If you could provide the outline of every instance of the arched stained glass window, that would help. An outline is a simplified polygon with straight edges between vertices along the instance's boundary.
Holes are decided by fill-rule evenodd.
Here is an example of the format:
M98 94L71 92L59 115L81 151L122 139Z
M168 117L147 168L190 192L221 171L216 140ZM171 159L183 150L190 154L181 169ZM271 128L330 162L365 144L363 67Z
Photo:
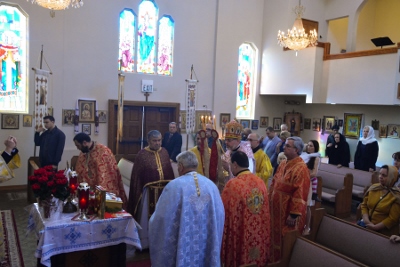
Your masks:
M27 65L27 14L17 5L1 2L0 5L0 111L5 112L13 112L28 113Z
M255 65L257 52L254 46L248 43L243 43L239 48L238 70L237 87L236 113L236 117L240 119L252 119L254 116L255 87Z
M124 9L120 14L120 21L119 44L119 70L126 72L134 72L135 41L135 30L136 26L135 23L136 15L132 10L128 9Z
M158 8L155 3L151 0L143 0L139 6L138 25L138 32L137 34L138 38L137 43L138 41L137 67L137 72L141 73L154 74L155 72L155 41L157 28L158 16Z
M166 15L160 19L159 24L158 47L157 73L161 75L172 76L173 60L173 49L174 27L174 20L170 16Z

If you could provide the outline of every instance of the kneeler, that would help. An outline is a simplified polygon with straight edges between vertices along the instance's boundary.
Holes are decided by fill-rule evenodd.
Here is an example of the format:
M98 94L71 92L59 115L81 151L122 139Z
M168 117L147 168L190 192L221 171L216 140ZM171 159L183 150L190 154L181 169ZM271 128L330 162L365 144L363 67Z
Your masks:
M148 183L144 186L142 194L135 215L135 220L139 223L141 227L138 231L142 247L143 250L149 247L148 234L148 223L151 216L154 213L157 202L162 192L165 187L171 180L161 180L157 181Z

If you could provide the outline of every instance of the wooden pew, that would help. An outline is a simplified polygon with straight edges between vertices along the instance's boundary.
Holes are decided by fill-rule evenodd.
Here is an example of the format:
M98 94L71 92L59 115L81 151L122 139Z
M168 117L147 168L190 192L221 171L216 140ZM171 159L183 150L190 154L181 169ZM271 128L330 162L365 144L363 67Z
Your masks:
M329 202L334 203L334 215L341 218L349 217L351 213L352 190L353 184L353 176L349 173L344 175L325 171L319 169L317 175L322 178L322 199Z
M322 266L326 267L363 266L367 266L350 258L340 254L328 248L322 246L299 236L298 231L291 231L285 235L283 242L282 254L281 261L276 263L268 264L268 266L279 267L318 267Z
M314 241L318 244L344 255L356 261L369 266L396 266L400 261L400 244L395 244L389 241L388 237L373 231L360 227L353 223L351 223L329 215L325 215L323 216L316 216L317 217L313 222L319 225L313 226L316 231ZM322 209L315 210L317 215Z
M372 172L374 173L359 170L350 168L344 167L339 168L335 165L324 163L320 163L319 170L326 172L336 173L338 174L345 175L350 172L353 176L353 180L352 195L357 198L362 199L366 191L370 185L374 183L378 183L379 176L378 172Z

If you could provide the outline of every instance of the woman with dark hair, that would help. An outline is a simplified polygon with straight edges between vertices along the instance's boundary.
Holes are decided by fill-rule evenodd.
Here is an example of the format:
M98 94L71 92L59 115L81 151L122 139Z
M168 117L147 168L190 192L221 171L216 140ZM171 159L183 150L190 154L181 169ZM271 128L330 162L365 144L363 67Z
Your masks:
M376 162L378 157L379 151L379 147L376 139L375 138L374 129L370 126L366 125L363 129L363 137L360 138L357 147L354 159L355 170L356 169L373 172L376 168Z
M320 201L317 196L317 188L318 182L317 177L317 173L320 161L319 145L318 141L314 140L310 140L306 147L306 153L302 153L301 156L305 162L308 168L310 176L310 189L307 204L306 223L304 228L303 235L307 235L310 233L311 211L311 206L315 206L315 200Z
M339 168L343 166L345 167L349 167L350 157L350 151L349 146L345 138L342 134L338 133L337 132L334 136L334 142L327 145L326 152L326 154L329 158L328 164L337 165Z
M362 204L361 202L362 219L366 228L371 230L376 231L388 236L399 233L400 203L400 190L393 185L397 180L398 172L396 167L385 165L381 167L379 174L379 183L371 185L365 195Z
M400 188L400 178L399 180L400 174L400 152L396 152L392 154L393 162L393 166L397 168L398 172L398 178L396 183L395 184L396 187Z

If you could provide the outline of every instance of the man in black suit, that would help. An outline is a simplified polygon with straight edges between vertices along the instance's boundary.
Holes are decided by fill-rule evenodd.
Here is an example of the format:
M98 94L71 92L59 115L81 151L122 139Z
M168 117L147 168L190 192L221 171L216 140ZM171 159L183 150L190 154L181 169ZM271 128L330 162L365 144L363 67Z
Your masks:
M169 132L165 133L163 138L162 145L168 152L169 156L172 161L176 162L176 156L181 152L182 142L182 138L181 134L177 132L177 126L175 122L171 122L169 125Z

